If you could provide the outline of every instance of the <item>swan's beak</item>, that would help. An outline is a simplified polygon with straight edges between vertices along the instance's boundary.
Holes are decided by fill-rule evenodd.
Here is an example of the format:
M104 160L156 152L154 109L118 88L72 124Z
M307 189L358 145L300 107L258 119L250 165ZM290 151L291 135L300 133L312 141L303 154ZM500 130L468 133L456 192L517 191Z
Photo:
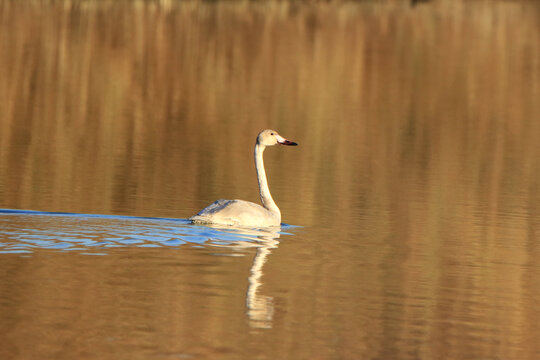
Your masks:
M288 140L278 135L276 135L277 140L279 144L284 145L293 146L297 146L298 144L294 142Z

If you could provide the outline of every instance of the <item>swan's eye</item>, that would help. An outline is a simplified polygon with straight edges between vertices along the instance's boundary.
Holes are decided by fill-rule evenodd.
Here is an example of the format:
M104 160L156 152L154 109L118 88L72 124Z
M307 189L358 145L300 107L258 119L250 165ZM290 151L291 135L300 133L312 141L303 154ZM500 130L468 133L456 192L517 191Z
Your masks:
M272 132L271 134L272 136L276 134Z

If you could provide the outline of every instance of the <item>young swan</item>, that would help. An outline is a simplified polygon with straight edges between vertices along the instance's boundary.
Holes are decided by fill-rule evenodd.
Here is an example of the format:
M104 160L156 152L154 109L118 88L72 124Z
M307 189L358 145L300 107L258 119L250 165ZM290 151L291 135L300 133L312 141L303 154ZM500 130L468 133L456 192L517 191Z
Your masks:
M217 224L250 227L261 227L280 226L281 222L281 214L270 193L266 176L263 160L263 152L267 146L272 146L277 144L293 146L298 144L288 140L279 135L277 131L267 129L258 134L255 146L254 156L261 201L263 206L251 202L240 200L218 200L202 210L196 215L188 219L195 223Z

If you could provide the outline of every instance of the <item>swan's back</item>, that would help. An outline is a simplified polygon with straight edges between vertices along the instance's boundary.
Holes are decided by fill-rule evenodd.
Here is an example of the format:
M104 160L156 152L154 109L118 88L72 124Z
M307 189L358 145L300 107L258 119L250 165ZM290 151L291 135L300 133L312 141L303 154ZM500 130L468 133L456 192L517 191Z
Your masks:
M241 200L225 200L221 199L216 201L202 210L196 215L188 219L195 223L233 225L237 225L251 227L259 227L280 226L280 214L276 214L255 203Z

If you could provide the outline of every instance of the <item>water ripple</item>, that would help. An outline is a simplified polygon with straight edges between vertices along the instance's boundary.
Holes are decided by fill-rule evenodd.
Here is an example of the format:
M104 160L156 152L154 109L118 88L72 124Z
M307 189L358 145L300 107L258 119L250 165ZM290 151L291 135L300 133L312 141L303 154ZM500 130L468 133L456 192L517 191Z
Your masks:
M250 247L258 247L261 240L276 239L286 232L281 231L292 227L287 225L272 232L253 229L224 229L191 225L188 220L159 218L95 215L64 213L56 213L22 210L0 209L0 254L10 253L27 254L42 249L61 251L77 251L87 255L105 255L110 248L124 247L165 248L178 247L186 244L211 246Z

